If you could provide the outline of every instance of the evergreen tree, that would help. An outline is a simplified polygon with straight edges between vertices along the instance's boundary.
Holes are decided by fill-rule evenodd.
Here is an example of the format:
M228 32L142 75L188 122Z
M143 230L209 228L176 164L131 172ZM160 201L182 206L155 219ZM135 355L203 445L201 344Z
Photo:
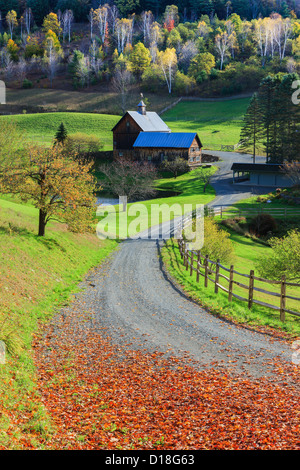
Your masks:
M262 134L263 144L266 155L266 160L268 164L272 156L272 149L276 148L276 145L274 145L274 138L276 138L276 132L277 127L276 118L276 110L274 107L275 103L276 89L278 83L277 79L271 76L267 76L261 83L258 92L258 96L260 109L262 116Z
M42 25L44 19L50 11L50 9L49 0L27 0L27 8L31 8L34 19L34 20L38 26Z
M63 122L62 122L59 127L56 133L55 138L56 142L61 143L63 144L65 141L67 137L67 131L65 126Z
M262 146L261 138L262 140L262 116L257 93L255 93L252 97L244 118L243 124L240 137L240 146L241 150L246 151L250 151L253 156L253 163L255 163L255 158L257 154L257 150Z
M291 162L300 159L299 151L300 147L300 109L299 105L295 105L292 100L293 89L292 85L294 82L299 80L299 74L291 73L284 76L278 87L278 91L277 94L279 103L278 107L279 123L280 132L279 137L279 151L277 156L280 164L286 161Z

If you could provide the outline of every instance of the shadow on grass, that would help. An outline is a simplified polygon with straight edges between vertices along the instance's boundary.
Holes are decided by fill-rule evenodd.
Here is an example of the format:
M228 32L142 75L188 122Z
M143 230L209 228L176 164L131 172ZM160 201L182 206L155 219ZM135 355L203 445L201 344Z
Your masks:
M18 236L29 239L34 240L43 245L50 250L57 248L64 252L67 250L61 245L53 238L42 237L23 227L18 226L13 224L9 222L7 226L0 226L0 233L10 235Z

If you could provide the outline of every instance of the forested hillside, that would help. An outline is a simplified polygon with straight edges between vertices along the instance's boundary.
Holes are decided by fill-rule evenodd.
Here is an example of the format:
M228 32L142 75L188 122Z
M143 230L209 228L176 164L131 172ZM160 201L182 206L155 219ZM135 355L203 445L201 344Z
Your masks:
M94 87L113 90L121 96L120 103L123 112L126 108L126 96L131 87L138 86L142 91L173 95L219 96L256 91L262 79L271 74L299 72L300 42L300 3L296 0L285 1L265 0L224 0L196 1L168 2L129 0L118 0L99 6L99 1L77 0L44 1L40 0L0 0L1 22L0 49L0 75L9 88L51 88L89 90Z

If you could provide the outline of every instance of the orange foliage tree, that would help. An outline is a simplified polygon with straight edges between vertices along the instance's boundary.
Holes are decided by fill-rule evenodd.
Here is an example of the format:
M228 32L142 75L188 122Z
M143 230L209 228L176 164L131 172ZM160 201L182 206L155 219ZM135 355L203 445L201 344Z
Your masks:
M83 163L78 160L75 155L67 155L62 146L58 144L49 148L35 145L26 146L6 167L2 167L0 174L0 189L1 193L16 194L25 202L30 201L39 211L39 219L38 236L44 236L47 223L51 220L65 221L71 231L84 232L91 229L96 201L95 196L96 184L91 171L92 163Z

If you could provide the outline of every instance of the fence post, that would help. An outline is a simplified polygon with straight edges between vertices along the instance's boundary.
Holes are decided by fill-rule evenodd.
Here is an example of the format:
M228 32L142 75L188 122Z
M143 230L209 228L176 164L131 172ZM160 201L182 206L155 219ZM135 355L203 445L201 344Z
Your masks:
M283 275L281 279L281 285L280 304L280 320L283 322L285 322L285 315L286 299L285 294L286 296L286 277Z
M202 252L198 251L197 260L197 264L196 279L197 283L199 283L200 270L200 266L199 265L201 261L201 253Z
M183 248L183 263L184 267L186 267L187 261L187 255L186 244L184 241Z
M253 300L253 295L254 277L254 271L252 270L250 271L249 288L248 304L248 308L250 309L252 308Z
M188 271L188 267L189 267L188 263L189 257L190 256L189 253L188 247L186 244L186 271Z
M234 275L233 271L234 267L232 264L230 267L230 274L229 283L229 287L228 291L229 289L228 301L231 302L232 302L232 298L233 284L233 273Z
M191 251L190 264L191 262L190 267L190 276L192 276L193 272L193 267L194 255L193 251Z
M220 259L218 259L216 264L215 281L215 293L218 293L218 285L217 285L219 281L219 272L220 268L219 263L220 263Z
M205 266L205 287L209 286L208 285L208 255L206 255L205 258L205 264L204 262Z

